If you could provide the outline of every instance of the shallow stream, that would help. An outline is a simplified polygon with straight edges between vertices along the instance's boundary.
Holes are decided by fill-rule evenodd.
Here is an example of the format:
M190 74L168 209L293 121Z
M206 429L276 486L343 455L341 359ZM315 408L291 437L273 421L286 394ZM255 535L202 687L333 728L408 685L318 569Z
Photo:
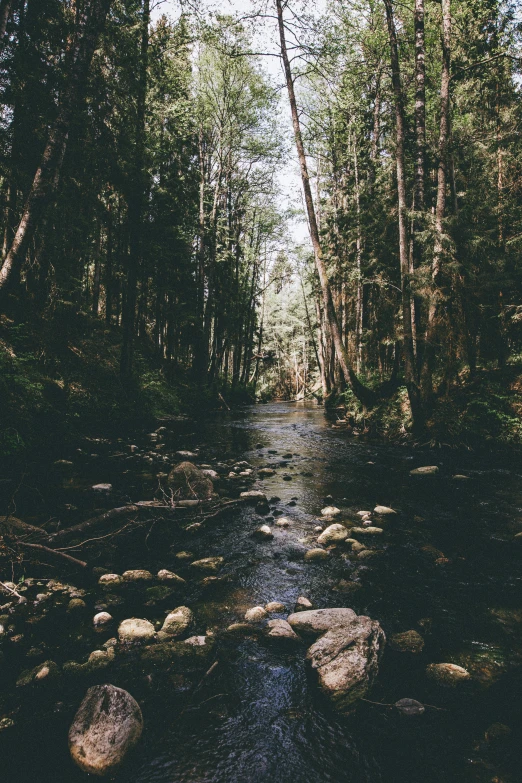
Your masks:
M153 675L144 672L135 693L142 703L146 729L137 751L114 780L129 783L405 783L513 782L522 778L522 545L514 542L514 535L522 530L522 467L510 456L414 449L368 442L333 427L319 407L309 404L269 404L171 426L166 448L200 449L201 462L246 460L254 467L274 466L277 474L255 482L272 500L269 521L275 537L262 542L251 535L265 520L250 507L208 524L195 534L181 533L162 548L144 546L110 556L114 568L168 568L183 575L174 552L187 548L197 557L224 556L226 583L206 592L191 583L178 602L194 609L200 634L210 630L218 636L215 670L200 686L181 715L168 691L146 690ZM242 620L247 608L280 600L291 613L299 596L306 596L316 608L348 606L379 621L387 635L416 629L426 641L421 654L401 653L387 647L375 687L353 716L340 718L322 698L304 661L306 647L275 646L263 638L220 636L228 625ZM0 778L19 783L73 783L88 779L69 761L66 736L72 710L65 693L44 720L0 734ZM59 515L66 503L79 509L91 483L111 482L121 497L135 501L151 498L157 486L153 468L145 472L141 462L111 457L122 445L100 444L95 457L83 454L80 482L77 473L57 491L41 466L33 497L18 495L17 516ZM380 521L385 532L368 545L377 551L372 559L358 560L339 546L326 562L305 562L302 554L314 544L321 507L331 503L342 510L341 519L356 519L357 510L371 510L378 504L393 507L398 515ZM447 661L467 667L473 678L461 689L441 689L425 676L427 664ZM422 716L406 718L389 705L406 696L429 705ZM409 470L424 465L438 465L437 476L412 477ZM511 729L494 740L484 734L495 722ZM292 521L288 528L277 527L272 518L283 514ZM100 681L111 681L109 672Z

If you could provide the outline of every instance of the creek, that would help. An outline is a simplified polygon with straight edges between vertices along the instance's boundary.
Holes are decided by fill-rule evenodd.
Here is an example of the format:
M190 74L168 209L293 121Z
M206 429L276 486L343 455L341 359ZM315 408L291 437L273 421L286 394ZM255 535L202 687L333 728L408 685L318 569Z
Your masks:
M153 528L149 539L108 551L109 565L120 573L126 568L170 569L185 576L174 553L189 549L195 558L223 556L225 582L205 591L191 581L174 605L187 604L197 617L198 633L213 632L218 640L215 656L218 665L180 712L175 694L186 689L182 677L172 676L169 688L154 689L154 672L143 671L133 693L142 705L146 729L137 750L113 780L123 783L371 783L510 782L520 780L522 736L522 546L513 539L522 528L522 471L511 455L421 449L366 441L332 426L320 407L310 404L274 403L167 425L165 464L173 464L172 449L200 449L200 463L246 460L254 467L274 467L275 475L255 481L271 500L268 520L275 538L261 542L251 534L267 519L248 506L204 525L197 533L179 532L158 548ZM237 637L221 633L232 623L241 622L247 608L278 600L292 613L298 596L306 596L317 608L347 606L380 622L387 636L414 629L424 638L424 649L415 655L386 648L376 685L352 716L340 717L323 698L305 664L305 646L277 646L258 636ZM87 517L90 484L110 481L121 498L137 501L153 497L159 463L146 468L140 459L113 458L123 445L103 441L71 460L82 467L57 487L44 463L33 469L33 491L17 495L17 514L21 519L58 516L66 505ZM73 687L37 720L0 732L2 779L24 783L77 783L88 778L69 761L66 732L84 686ZM384 504L399 513L381 521L384 532L369 543L376 556L362 561L339 546L326 561L304 562L303 553L314 545L321 508L330 503L342 510L341 520L357 519L357 512ZM443 689L426 678L426 666L442 661L467 667L472 680L461 688ZM430 705L422 716L406 717L389 705L405 697ZM438 465L438 475L414 478L409 471L423 465ZM72 655L75 630L62 640L62 661ZM157 607L135 607L136 617L157 617ZM492 741L491 724L510 728ZM274 524L281 514L292 522L286 529ZM81 644L93 650L93 631ZM110 671L101 673L98 682L111 682ZM143 453L146 434L134 439Z

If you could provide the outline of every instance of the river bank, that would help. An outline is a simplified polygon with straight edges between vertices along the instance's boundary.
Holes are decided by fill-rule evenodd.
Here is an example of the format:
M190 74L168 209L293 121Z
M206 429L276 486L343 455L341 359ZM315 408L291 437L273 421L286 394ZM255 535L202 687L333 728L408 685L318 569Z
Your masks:
M329 424L318 406L282 404L171 422L155 433L135 433L133 439L88 441L88 448L63 454L61 464L40 463L15 492L16 515L28 523L69 527L112 507L143 501L165 501L163 482L171 467L185 458L218 474L214 485L223 502L255 487L270 499L268 508L243 505L194 529L196 519L161 519L149 508L138 528L70 552L88 562L89 569L68 569L54 563L34 569L28 557L14 576L32 608L39 593L51 595L24 615L5 607L3 716L13 721L0 734L12 779L48 781L85 779L68 758L67 730L89 685L106 682L125 687L141 704L146 730L129 764L115 778L124 781L306 781L312 772L317 780L446 780L465 781L516 780L521 716L516 694L521 672L520 564L516 534L522 530L521 476L508 456L436 450L432 452L365 442ZM305 662L306 644L284 650L266 638L266 622L290 615L301 596L318 608L348 607L379 622L389 639L374 687L353 718L343 718L324 700ZM107 652L124 618L141 617L159 631L169 611L186 605L194 616L166 667L140 652L86 666L95 649ZM331 504L340 510L334 521L351 531L361 527L360 511L369 510L378 535L350 534L361 545L317 543L327 524L320 510ZM427 675L429 665L448 662L465 668L471 677L458 688L442 688ZM150 571L151 577L108 592L98 582L101 572L118 574L137 569ZM284 608L237 634L226 632L231 625L245 622L246 611L279 601ZM51 660L57 664L55 679L15 687L20 675ZM406 718L390 705L406 697L429 705L422 716ZM412 631L421 638L423 649L401 651L394 635ZM202 636L207 642L181 662L183 639ZM201 573L190 564L209 557L222 559L215 573ZM93 628L93 616L107 610L114 620L102 633ZM156 576L165 569L185 580L174 587ZM428 464L439 468L433 475L411 475L411 471ZM30 621L48 600L49 610L43 623ZM253 534L265 523L274 537L261 540ZM14 484L2 483L3 503L9 503ZM398 512L388 517L372 512L380 504ZM108 495L91 490L96 484L112 484ZM305 554L316 548L327 554L318 561ZM75 614L68 605L78 599L86 604Z

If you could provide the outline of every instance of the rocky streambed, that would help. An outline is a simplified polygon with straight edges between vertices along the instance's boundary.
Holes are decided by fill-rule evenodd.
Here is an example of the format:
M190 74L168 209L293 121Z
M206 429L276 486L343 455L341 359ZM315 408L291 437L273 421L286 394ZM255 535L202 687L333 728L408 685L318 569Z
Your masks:
M330 425L319 408L285 404L259 407L217 419L165 422L154 431L113 442L94 439L51 463L37 462L15 492L6 480L3 559L10 569L2 579L0 737L6 779L72 782L102 772L120 781L379 781L517 781L522 715L517 692L522 680L521 554L522 486L516 463L483 455L420 451L364 443ZM12 520L46 530L45 543L85 564L15 548L10 535L36 541Z

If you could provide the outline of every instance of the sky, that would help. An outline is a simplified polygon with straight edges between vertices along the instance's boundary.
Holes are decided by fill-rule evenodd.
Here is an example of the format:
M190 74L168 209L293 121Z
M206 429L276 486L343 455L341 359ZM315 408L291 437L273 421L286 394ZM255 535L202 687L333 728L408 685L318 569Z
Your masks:
M280 121L293 142L290 111L284 81L284 77L279 58L275 56L270 56L277 52L275 31L265 29L256 37L256 51L267 51L271 55L262 57L262 64L264 69L276 83L281 86L281 108ZM284 210L290 206L296 207L302 203L302 189L297 158L293 144L290 157L279 173L278 178L280 190L281 209ZM216 10L223 14L248 13L253 5L247 0L222 0L218 3L201 0L200 8L205 7L211 10ZM180 5L179 0L152 0L151 9L151 17L153 22L163 14L173 19L178 18L180 11ZM303 212L302 218L293 219L289 224L290 244L299 245L310 245L307 223ZM314 4L318 7L324 6L325 0L319 0Z

